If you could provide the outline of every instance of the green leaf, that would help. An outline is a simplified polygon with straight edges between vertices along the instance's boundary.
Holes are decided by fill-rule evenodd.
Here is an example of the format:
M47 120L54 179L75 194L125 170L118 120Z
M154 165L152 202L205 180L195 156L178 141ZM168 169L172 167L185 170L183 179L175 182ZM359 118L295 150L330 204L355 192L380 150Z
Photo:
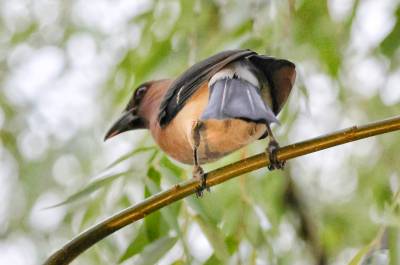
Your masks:
M166 207L163 207L160 211L164 219L168 224L170 228L175 230L180 236L182 236L181 233L178 223L177 217L177 214L173 214L171 209L172 205L170 205ZM158 193L160 190L156 188L156 185L150 180L146 180L146 185L153 194Z
M135 265L154 265L161 258L174 246L177 241L177 237L164 237L155 241L151 244L145 247L143 251L141 253L138 260L135 263Z
M225 211L222 220L223 226L222 224L222 229L226 235L233 235L237 232L238 228L239 225L242 220L243 210L242 204L238 203L229 203L231 204L227 204L229 211Z
M148 170L147 175L149 178L150 179L156 183L157 187L160 187L161 180L161 176L160 172L153 167L151 165Z
M165 219L165 211L158 211L153 213L145 218L145 223L146 227L147 235L150 241L152 241L162 236L167 234L169 228L165 221L171 221L169 217L167 217L168 220ZM150 167L147 173L148 178L145 179L145 196L148 197L160 191L160 187L161 177L160 173L153 167Z
M160 211L158 211L153 213L146 217L144 221L146 229L147 237L148 237L150 241L152 241L167 233L167 231L165 231L165 227L163 225Z
M155 159L160 152L158 149L155 149L154 151L147 161L147 164L151 164Z
M389 256L390 264L399 264L400 260L400 256L399 236L399 230L393 227L389 227L387 231L388 235L389 251Z
M381 48L383 53L387 56L391 58L395 53L398 49L400 45L400 7L399 7L396 12L397 21L393 29L382 42L380 46Z
M204 264L205 265L217 265L221 264L220 260L215 256L217 255L211 255Z
M208 222L210 222L212 221L210 217L208 215L203 205L198 199L199 198L195 198L195 196L190 196L185 198L185 202L199 215L200 215L202 219Z
M125 251L121 256L119 260L119 264L140 252L141 252L149 242L149 241L146 234L146 230L144 225L142 225L138 233L135 238L130 244Z
M182 241L183 247L185 252L188 257L189 251L187 247L186 241L178 222L178 217L180 209L182 205L181 201L176 203L163 208L157 213L161 215L162 219L168 224L168 227L176 232L178 236ZM148 177L145 181L146 186L145 187L147 194L155 194L161 191L160 187L161 173L153 167L150 167L148 173L149 179ZM154 221L148 221L149 223ZM151 224L154 226L157 224ZM149 218L154 218L152 217L146 217ZM158 231L158 227L156 230ZM151 233L153 232L148 231ZM158 184L155 183L158 182Z
M101 208L102 204L95 200L93 200L88 203L86 208L82 219L80 225L80 230L83 230L83 228L93 224L93 220L96 220L98 216L101 216ZM101 190L99 194L100 197L103 197L105 192L105 190Z
M148 173L149 178L145 180L146 186L146 188L150 194L155 194L161 191L160 186L161 175L160 174L154 167L150 167ZM164 207L160 210L161 214L164 219L168 224L171 229L173 229L182 237L181 231L178 224L177 217L176 219L177 214L173 214L171 209L173 205L168 205L170 206Z
M46 209L52 208L67 204L76 201L89 195L95 191L109 184L116 179L123 176L132 171L124 171L126 172L116 173L118 174L113 174L96 179L87 185L86 187L71 195L65 200L59 203L45 208Z
M149 151L156 150L156 147L154 146L151 146L147 147L141 147L127 153L123 155L119 158L117 159L105 168L104 171L105 171L128 159L134 156L134 155Z
M157 193L161 190L160 186L161 182L161 175L155 168L151 166L148 170L146 176L147 174L147 178L144 180L145 184L145 196L146 198L152 195Z
M165 168L171 171L175 176L180 178L180 175L181 177L184 171L184 170L175 164L169 159L165 156L163 156L163 157L160 161L160 165Z
M365 246L361 249L360 249L349 263L348 265L360 265L364 258L371 250L371 246L370 244L366 246Z
M226 236L225 242L228 248L229 253L232 255L238 250L238 246L240 242L238 241L236 237L232 236L228 236L227 238Z
M195 220L199 225L207 238L209 242L212 246L214 250L216 256L219 260L224 261L228 260L229 258L229 252L224 240L224 238L220 231L217 227L210 223L203 220L200 216L195 216Z
M183 265L188 264L183 260L177 260L170 265Z

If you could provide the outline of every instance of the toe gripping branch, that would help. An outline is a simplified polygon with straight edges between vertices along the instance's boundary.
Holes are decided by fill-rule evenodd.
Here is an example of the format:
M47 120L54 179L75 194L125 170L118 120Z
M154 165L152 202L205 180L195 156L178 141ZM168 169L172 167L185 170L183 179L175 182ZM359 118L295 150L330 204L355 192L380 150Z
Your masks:
M278 161L277 156L277 151L279 148L280 147L278 142L276 140L272 133L272 131L269 126L268 124L267 126L268 136L269 142L266 152L268 154L270 163L268 166L269 171L270 170L279 169L284 169L285 163L287 161Z

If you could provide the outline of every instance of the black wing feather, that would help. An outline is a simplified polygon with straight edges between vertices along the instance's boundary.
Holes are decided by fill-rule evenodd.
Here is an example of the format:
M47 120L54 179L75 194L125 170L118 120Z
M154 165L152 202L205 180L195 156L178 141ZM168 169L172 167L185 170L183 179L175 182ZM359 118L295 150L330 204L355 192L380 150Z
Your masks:
M161 103L158 118L161 127L166 126L176 115L180 111L187 101L201 85L205 81L209 79L217 72L230 63L239 59L256 53L250 50L231 50L227 51L221 52L198 63L192 66L173 82L169 88ZM179 93L179 101L177 100Z
M273 112L277 115L280 111L287 100L293 86L294 81L296 76L295 64L287 60L274 58L268 56L255 54L248 57L249 61L257 68L262 72L267 79L269 84L271 87L271 97L273 101Z

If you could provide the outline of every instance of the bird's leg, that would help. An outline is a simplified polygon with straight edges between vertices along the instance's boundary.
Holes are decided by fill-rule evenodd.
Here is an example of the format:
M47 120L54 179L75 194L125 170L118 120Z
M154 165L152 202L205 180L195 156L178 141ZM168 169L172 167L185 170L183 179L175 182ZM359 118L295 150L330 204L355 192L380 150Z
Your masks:
M267 125L267 129L269 142L266 152L269 156L270 163L268 167L269 170L279 169L283 169L285 164L285 161L278 161L276 154L277 149L279 148L279 144L276 140L272 133L272 131L268 123Z
M201 121L195 121L193 124L192 129L191 136L192 134L193 150L193 156L194 162L193 173L193 177L200 181L200 185L197 189L196 194L200 198L203 194L203 192L206 188L209 192L210 190L208 186L207 188L206 181L206 177L207 177L202 168L199 164L198 149L200 145L200 143L201 137L200 132L202 125L203 125Z

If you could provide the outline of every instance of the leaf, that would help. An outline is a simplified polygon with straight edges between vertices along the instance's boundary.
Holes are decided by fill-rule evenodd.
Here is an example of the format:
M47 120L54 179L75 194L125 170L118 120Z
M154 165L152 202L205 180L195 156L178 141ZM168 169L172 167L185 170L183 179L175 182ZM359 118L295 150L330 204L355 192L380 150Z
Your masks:
M177 237L164 237L155 241L151 244L145 247L143 251L141 253L138 260L135 263L135 265L154 265L161 258L174 246L177 241Z
M227 238L226 236L225 242L228 248L229 253L232 255L238 250L238 246L240 242L233 236L228 236Z
M396 14L397 20L395 25L390 34L387 35L380 45L382 51L386 56L392 58L395 53L398 49L400 44L400 6L399 6L396 12Z
M165 219L162 213L166 211L157 211L146 217L144 221L146 227L147 235L150 241L152 241L162 236L167 234L168 230L168 226L165 223ZM145 179L145 196L148 197L160 191L161 174L152 166L148 170L147 174L148 178Z
M231 204L227 204L229 211L225 211L222 218L222 223L223 223L222 227L221 227L225 234L229 235L233 235L237 232L238 228L243 216L243 210L241 206L241 204L235 203L229 203Z
M106 167L104 170L105 171L126 160L137 154L138 154L149 151L154 150L157 148L154 146L150 146L148 147L141 147L129 152L124 155L123 155L119 158Z
M159 171L157 170L152 166L148 168L147 176L153 181L157 184L157 188L159 188L161 183L161 175ZM156 192L160 191L158 190L154 191Z
M202 219L207 221L209 222L211 221L209 216L204 208L203 204L200 203L198 199L193 196L190 196L185 198L185 201L188 205L193 210L202 217Z
M224 261L228 260L229 258L229 254L228 249L225 243L223 235L222 236L219 229L218 229L212 224L203 220L200 216L196 216L195 219L196 221L199 225L207 238L209 242L212 246L214 250L216 256L219 260Z
M215 256L217 255L211 255L204 264L205 265L217 265L221 264L221 263L217 257Z
M168 231L166 231L164 226L161 224L163 224L160 211L157 211L146 217L144 221L146 229L147 237L148 237L150 241L152 241L158 238L163 235L167 234Z
M162 217L168 225L168 227L176 232L178 236L182 241L183 247L185 252L188 257L189 251L186 242L186 240L179 225L177 217L179 213L180 208L182 204L180 201L176 203L162 208L160 211ZM161 191L160 184L161 176L160 172L153 167L149 167L148 174L149 178L145 180L146 187L146 191L149 195L158 193ZM150 216L146 218L151 218ZM158 184L155 183L158 182Z
M183 260L178 260L174 261L171 265L183 265L188 264Z
M116 179L127 174L130 171L124 171L126 172L116 173L118 174L113 174L96 179L90 183L84 188L77 192L71 195L65 200L59 203L45 208L46 209L48 209L56 207L70 203L78 200L87 196L97 190L109 184Z
M398 229L397 229L393 227L389 227L387 233L388 233L387 237L389 248L389 258L390 264L399 264L400 260L399 251L399 243L398 236L399 234Z
M130 244L125 251L121 256L118 262L120 263L141 252L149 242L148 238L146 234L146 230L144 225L142 225L138 233L135 238Z
M153 153L149 158L147 161L147 164L151 164L160 152L159 151L158 149L155 149Z
M393 250L393 246L391 238L391 234L392 228L388 228L387 229L385 225L382 225L374 239L367 245L357 252L357 253L353 258L348 265L356 265L361 264L361 263L370 253L371 255L373 251L375 251L382 246L378 245L382 245L384 240L388 240L386 239L385 238L385 231L388 230L389 234L390 255L391 254L392 255ZM388 207L393 211L398 206L399 202L400 194L400 190L398 190L394 195L391 203ZM392 262L394 261L393 260L397 259L397 257L393 255L393 257ZM396 253L398 251L394 251L395 254ZM397 237L396 238L395 242L396 240L397 242ZM393 264L397 264L395 263L390 263ZM396 235L397 236L397 232Z
M101 216L101 212L102 204L98 203L98 201L94 200L93 200L88 203L81 221L79 226L80 230L82 230L90 224L91 225L93 224L93 220L97 220L95 219L99 216ZM104 196L105 191L103 190L101 190L99 194L100 197Z
M165 168L171 171L175 176L180 178L180 177L184 171L184 170L175 164L169 159L165 156L164 155L160 162L160 165Z
M357 252L357 253L349 263L348 265L360 265L364 258L372 249L371 247L374 247L370 244L366 246L365 246Z
M161 176L159 172L153 167L149 167L148 174L149 178L145 180L146 186L146 188L150 194L155 194L161 191L160 186L160 180ZM181 237L183 237L180 229L178 223L177 219L173 213L172 214L171 207L173 206L169 205L171 206L163 207L160 211L164 219L168 224L170 228L175 230L180 236Z

